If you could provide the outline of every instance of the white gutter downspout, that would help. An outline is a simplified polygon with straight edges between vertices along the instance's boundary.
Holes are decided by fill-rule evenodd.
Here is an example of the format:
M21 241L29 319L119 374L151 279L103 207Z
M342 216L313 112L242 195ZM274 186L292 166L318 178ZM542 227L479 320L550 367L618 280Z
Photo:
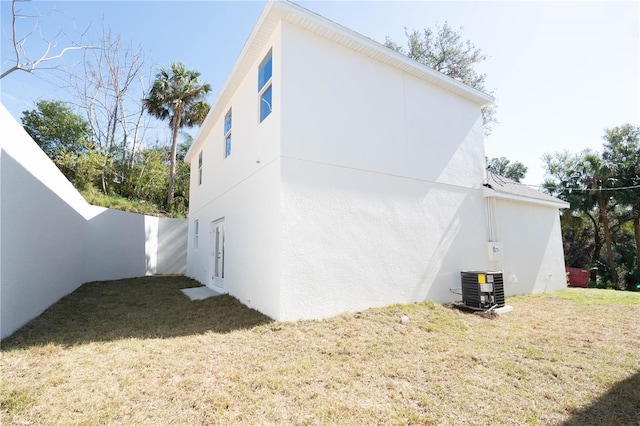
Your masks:
M494 198L489 196L490 197L486 197L487 224L488 232L488 242L494 242L493 222L493 218L491 200ZM489 181L489 169L487 166L485 169L485 176L484 187L490 188Z
M492 197L487 197L486 200L487 219L488 235L488 241L491 242L493 241L493 221L492 208L491 203Z
M488 234L487 253L491 266L494 270L498 270L499 265L502 258L502 246L498 240L496 218L496 213L497 209L496 202L496 198L489 194L486 198L487 226ZM489 170L487 167L486 172L485 187L492 189L489 184Z

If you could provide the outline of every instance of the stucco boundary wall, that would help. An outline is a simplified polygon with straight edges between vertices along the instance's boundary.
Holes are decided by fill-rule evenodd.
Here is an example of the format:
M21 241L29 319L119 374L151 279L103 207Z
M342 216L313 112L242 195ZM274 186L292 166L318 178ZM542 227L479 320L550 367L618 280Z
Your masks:
M154 217L91 206L85 200L2 105L0 105L0 338L5 338L42 312L62 297L72 292L85 282L128 278L158 274L184 274L186 270L187 242L187 220Z

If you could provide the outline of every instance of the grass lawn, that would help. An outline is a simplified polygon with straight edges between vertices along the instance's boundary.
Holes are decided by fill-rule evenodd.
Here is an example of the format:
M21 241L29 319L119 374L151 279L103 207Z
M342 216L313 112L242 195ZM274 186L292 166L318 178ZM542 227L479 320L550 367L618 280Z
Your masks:
M198 285L185 277L153 277L86 284L1 343L0 425L51 424L358 424L492 424L640 425L640 294L592 289L571 289L556 293L508 298L515 311L493 320L427 302L368 310L323 320L279 324L225 296L190 302L178 289ZM411 319L407 325L398 321L403 312Z

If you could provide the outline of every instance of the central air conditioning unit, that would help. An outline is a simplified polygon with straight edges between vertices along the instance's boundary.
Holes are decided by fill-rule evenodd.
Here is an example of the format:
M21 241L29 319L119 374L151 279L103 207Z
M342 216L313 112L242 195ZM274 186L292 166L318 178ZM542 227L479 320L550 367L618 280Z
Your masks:
M505 306L504 284L502 271L462 271L461 274L463 303L468 307L481 310L486 310Z

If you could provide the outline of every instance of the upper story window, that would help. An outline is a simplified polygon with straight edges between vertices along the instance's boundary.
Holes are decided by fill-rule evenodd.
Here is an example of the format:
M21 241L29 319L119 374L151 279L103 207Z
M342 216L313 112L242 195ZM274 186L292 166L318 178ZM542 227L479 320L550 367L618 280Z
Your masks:
M270 50L269 52L259 67L258 80L258 85L260 108L259 107L260 115L260 123L272 112L272 54Z
M268 82L269 84L272 77L272 55L270 50L267 55L264 59L260 65L259 69L258 84L258 90L261 91Z
M202 182L202 177L203 157L203 151L200 151L198 158L198 184L200 185Z
M224 157L226 158L231 155L231 148L232 140L231 136L232 118L232 112L231 108L225 116L224 125L224 131L225 149L225 153Z

